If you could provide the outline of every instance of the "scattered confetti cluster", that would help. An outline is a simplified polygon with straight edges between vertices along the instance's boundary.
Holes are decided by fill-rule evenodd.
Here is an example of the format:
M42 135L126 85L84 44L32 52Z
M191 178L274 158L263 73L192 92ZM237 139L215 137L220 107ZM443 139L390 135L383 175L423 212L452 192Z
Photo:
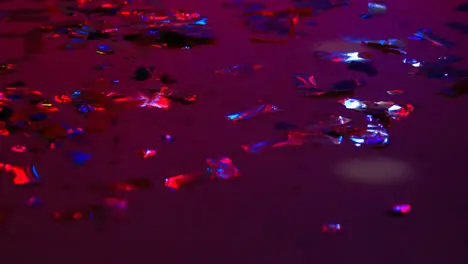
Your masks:
M40 91L30 88L26 80L17 81L4 84L0 93L0 133L3 138L14 134L25 137L38 137L48 143L46 149L25 145L16 145L11 148L11 152L37 154L44 151L53 151L61 147L63 142L83 134L105 131L115 124L120 112L127 109L152 108L169 111L172 104L190 105L197 103L198 95L175 90L171 84L178 83L176 78L147 65L137 67L132 74L135 82L154 81L157 85L150 89L130 94L123 94L112 91L112 87L120 81L101 78L76 90L63 91L52 98L46 98ZM43 10L25 9L2 13L1 19L9 21L38 22L47 20L47 12L61 12L69 16L69 20L44 24L33 29L26 40L26 52L31 53L41 52L46 42L60 40L57 49L72 51L94 44L96 54L105 57L124 51L114 47L113 43L124 42L161 49L191 50L203 45L216 45L216 37L211 29L208 18L198 13L180 10L133 6L132 2L121 0L80 0L58 5L48 4ZM410 116L416 109L409 102L399 102L398 97L406 91L399 89L389 89L386 94L396 97L395 101L384 101L356 98L353 93L368 84L365 79L336 80L332 85L322 85L320 78L312 73L299 73L291 77L299 96L307 100L331 99L347 110L361 112L367 123L363 126L355 125L351 119L341 115L334 115L325 120L302 127L293 124L277 123L276 129L284 132L282 137L267 139L260 142L247 142L240 147L248 154L259 154L265 151L287 147L299 147L309 144L331 145L352 144L357 147L384 148L390 143L392 123ZM408 67L410 75L421 75L431 78L445 78L452 81L453 85L440 90L440 95L454 97L468 93L468 70L458 69L452 65L462 59L450 53L429 62L409 57L406 47L408 41L427 41L437 46L450 47L455 43L440 36L430 29L422 28L404 40L391 38L381 40L358 38L347 36L339 41L361 47L353 52L316 50L309 56L322 63L337 63L351 71L357 71L365 74L367 79L380 74L373 61L377 52L401 57L402 67ZM243 175L229 157L206 158L198 171L167 177L164 182L157 183L145 178L134 178L124 181L99 183L88 186L91 191L102 194L102 202L69 210L52 212L51 216L56 221L73 221L100 218L103 214L122 215L127 207L128 201L118 195L121 193L149 189L155 184L165 185L169 190L178 191L211 181L233 179ZM269 10L265 4L236 0L222 1L222 8L239 10L242 14L238 19L248 29L250 42L277 45L298 37L297 25L302 22L309 23L311 18L336 8L346 8L350 1L312 0L297 0L286 10ZM0 160L0 169L3 175L8 175L16 186L39 185L47 175L40 175L34 164L23 166ZM219 117L235 124L288 110L271 102L266 103L259 101L250 108L230 113L219 113ZM238 76L248 76L269 66L257 64L243 64L216 69L212 72L228 79ZM76 127L56 121L53 114L68 106L87 121L85 127ZM359 17L372 20L375 16L385 16L388 7L385 2L368 2L368 10ZM67 154L76 166L85 166L93 154L70 150ZM24 62L4 61L0 65L0 75L9 75L19 70ZM392 216L404 216L412 210L410 204L401 204L391 207L390 212ZM148 160L160 154L155 148L135 149L134 154ZM322 225L322 232L333 233L342 231L342 226L336 222ZM468 26L458 22L449 22L446 27L467 34ZM40 197L32 196L26 202L27 206L33 207L42 205ZM114 67L111 63L105 62L90 69L99 71ZM160 135L163 142L177 141L171 134ZM8 217L10 210L1 210L0 222ZM467 4L456 8L459 12L468 12ZM106 20L111 16L120 22L112 23ZM120 142L117 136L113 142Z

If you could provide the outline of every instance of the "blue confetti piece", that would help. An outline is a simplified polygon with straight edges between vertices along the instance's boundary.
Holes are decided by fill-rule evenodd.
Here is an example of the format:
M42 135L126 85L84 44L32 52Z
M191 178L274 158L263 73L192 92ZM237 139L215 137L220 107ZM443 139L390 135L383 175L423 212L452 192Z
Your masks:
M372 15L371 15L367 13L365 14L360 15L360 18L364 19L368 19L372 17Z
M81 105L77 108L78 112L83 113L88 113L93 112L95 108L93 106L89 105Z
M95 51L99 54L103 55L114 54L114 50L110 45L106 44L100 44L99 46L98 44L97 51Z
M199 20L193 23L193 24L198 25L203 25L203 26L207 25L207 18L203 18Z
M91 159L91 155L83 153L84 152L75 151L71 153L71 156L75 165L83 166L86 162L87 161Z

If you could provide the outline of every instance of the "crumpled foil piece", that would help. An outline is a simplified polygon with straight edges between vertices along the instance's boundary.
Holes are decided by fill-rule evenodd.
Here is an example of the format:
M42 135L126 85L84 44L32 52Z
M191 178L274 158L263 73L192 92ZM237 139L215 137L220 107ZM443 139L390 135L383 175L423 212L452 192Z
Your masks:
M406 117L411 114L414 110L414 106L410 104L398 104L394 102L390 101L363 101L358 99L348 98L338 102L349 109L360 111L373 115L385 115L391 118L397 120Z
M27 166L26 167L18 166L13 165L4 163L0 163L0 171L7 172L5 173L9 174L13 176L12 182L17 186L29 186L33 185L34 186L39 184L41 180L36 168L35 165Z
M411 36L410 35L409 39L414 40L425 40L437 46L444 47L451 47L455 45L455 43L440 36L435 34L431 29L425 28L421 28L423 29L420 29Z
M279 112L280 110L277 106L270 104L262 104L260 105L252 108L239 112L229 114L225 116L225 118L234 122L236 122L244 120L248 120L261 116L272 113Z

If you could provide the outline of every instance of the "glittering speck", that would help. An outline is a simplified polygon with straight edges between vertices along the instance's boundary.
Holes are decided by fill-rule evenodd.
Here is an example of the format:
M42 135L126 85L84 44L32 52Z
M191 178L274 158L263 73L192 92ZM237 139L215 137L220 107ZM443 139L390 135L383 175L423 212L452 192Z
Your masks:
M389 90L386 92L390 95L400 95L404 93L404 91L399 89L394 89L396 90Z
M403 216L409 213L411 210L412 209L410 205L408 204L401 204L393 206L393 207L391 212L392 216Z
M168 134L164 134L166 135L162 135L162 137L161 137L163 141L168 142L172 142L174 140L172 136Z
M327 223L329 224L324 224L322 227L322 232L327 233L332 233L341 231L341 225L336 223Z

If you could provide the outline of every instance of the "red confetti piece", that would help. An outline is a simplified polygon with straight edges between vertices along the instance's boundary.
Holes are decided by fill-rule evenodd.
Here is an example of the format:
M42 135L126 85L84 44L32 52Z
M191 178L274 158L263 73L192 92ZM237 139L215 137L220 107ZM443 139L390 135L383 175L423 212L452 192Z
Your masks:
M398 215L402 216L407 214L408 213L412 210L411 206L408 204L399 204L401 205L397 205L393 206L392 211L392 212L394 215Z
M0 135L3 136L7 136L9 135L9 131L6 128L6 123L2 121L0 121Z
M390 90L386 92L390 95L400 95L404 93L404 91L402 90L396 89L394 90Z
M239 169L235 166L230 158L226 157L220 157L222 158L213 159L211 158L206 160L207 165L210 170L212 180L213 179L229 179L241 176Z
M84 220L88 220L92 219L93 213L100 209L96 206L91 206L86 208L74 210L66 211L58 211L52 212L52 216L55 221L66 222Z
M40 180L40 178L38 174L34 165L24 168L17 166L12 165L10 164L0 163L0 170L3 170L8 173L13 175L13 183L18 186L21 186L38 184Z
M195 172L193 173L182 174L178 175L169 177L165 179L165 186L170 189L176 191L183 187L189 186L201 182L205 180L207 180L207 174L203 172Z
M59 94L54 96L54 100L59 103L68 103L72 102L72 100L70 96L66 94Z
M14 152L21 153L26 152L27 148L28 147L17 145L15 146L14 146L10 149Z
M146 150L142 150L141 153L141 154L144 159L155 156L157 152L156 150L150 149L144 149Z
M107 197L105 198L104 199L104 204L108 207L114 209L122 210L127 209L128 204L127 200L123 198L113 197Z

